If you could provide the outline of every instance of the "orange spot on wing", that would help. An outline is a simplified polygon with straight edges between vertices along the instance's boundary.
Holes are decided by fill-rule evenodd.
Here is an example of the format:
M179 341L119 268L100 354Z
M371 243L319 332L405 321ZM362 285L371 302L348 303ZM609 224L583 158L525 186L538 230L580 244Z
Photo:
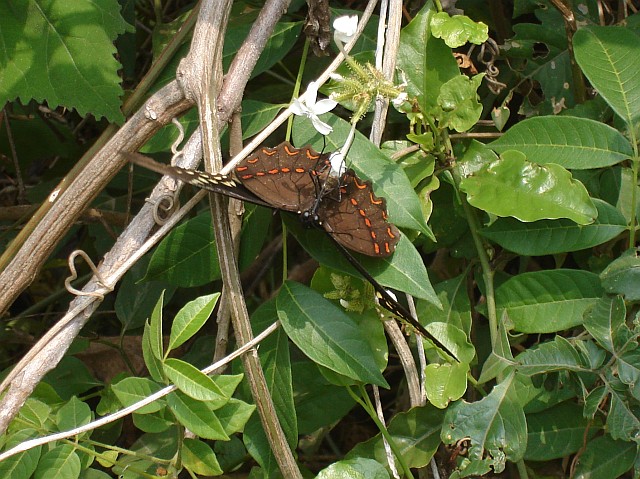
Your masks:
M279 173L280 170L278 169L271 169L273 170L268 170L268 173L272 175Z
M367 187L366 183L359 183L357 177L354 177L354 183L358 189L363 189Z
M389 236L389 237L393 238L392 239L396 237L393 233L391 227L389 227L387 228L387 232Z
M284 149L288 156L295 156L298 154L299 150L295 149L295 148L291 150L289 149L289 145L285 145Z
M372 204L378 205L383 203L383 201L382 199L378 199L374 196L372 192L370 192L370 200Z
M374 245L374 249L376 254L380 254L380 248L378 244L376 242Z

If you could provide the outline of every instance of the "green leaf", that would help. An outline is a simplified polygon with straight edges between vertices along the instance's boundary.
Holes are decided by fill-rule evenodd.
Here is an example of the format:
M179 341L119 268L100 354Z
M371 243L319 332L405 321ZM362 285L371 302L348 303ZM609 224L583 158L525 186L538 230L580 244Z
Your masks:
M115 302L115 312L125 331L133 330L144 326L145 322L151 315L156 304L158 298L164 291L164 297L168 302L175 291L175 288L167 285L166 283L153 281L145 282L140 281L144 275L148 265L148 254L131 269L127 272L119 286Z
M41 457L34 475L34 479L47 479L53 477L64 479L68 478L70 479L79 477L81 470L81 463L80 459L76 453L74 445L70 444L61 444L52 448Z
M41 103L45 101L52 110L60 106L76 109L81 117L91 113L97 118L104 116L111 122L121 122L125 119L120 110L120 97L122 93L118 71L121 67L115 57L116 49L113 43L117 36L130 29L120 15L120 6L116 0L93 2L85 0L71 0L62 2L51 0L37 2L0 3L0 42L3 46L0 55L0 105L19 98L25 106L33 99Z
M623 294L628 301L638 301L640 298L640 288L637 287L640 283L640 259L636 257L634 251L629 251L621 257L610 263L600 275L605 291L610 294Z
M132 415L133 423L137 428L146 433L161 433L166 431L175 424L175 418L168 409L167 407L164 407L156 413L144 414L133 413Z
M630 387L633 396L636 400L640 400L640 350L636 349L621 354L618 358L618 374L621 381L622 382Z
M275 28L251 73L251 79L267 70L284 58L295 44L302 27L302 22L280 22L276 24ZM225 36L223 55L223 67L226 72L231 62L235 58L239 48L247 36L253 24L248 22L234 24L234 22L230 22L230 27Z
M29 479L37 467L41 456L42 446L40 445L29 450L0 461L0 477L16 479Z
M56 412L56 423L60 431L70 430L89 423L92 418L91 408L84 402L74 396Z
M469 459L474 460L486 458L491 461L495 473L501 473L504 469L506 460L516 462L522 458L527 446L527 429L525 417L522 407L517 398L517 392L513 386L515 375L511 374L500 383L494 387L490 394L479 401L470 404L463 401L456 403L447 410L444 422L448 427L443 429L442 438L447 444L454 444L458 441L466 438L470 440Z
M530 461L546 461L563 458L572 455L582 447L586 436L587 440L596 434L597 428L591 427L588 420L582 416L583 410L581 406L570 402L564 402L541 412L527 415L528 435L527 448L524 459Z
M194 366L181 360L173 358L168 358L163 363L164 372L171 382L177 386L180 391L194 399L204 401L213 401L225 403L229 400L211 378L203 373Z
M220 271L211 220L209 212L205 212L173 229L162 241L154 251L144 280L163 280L177 286L190 287L202 285L220 278Z
M408 25L402 29L398 54L398 69L404 73L408 81L406 90L410 98L417 98L420 107L423 112L431 110L436 104L436 99L442 85L451 79L460 75L460 70L450 48L441 40L433 37L431 33L431 20L436 10L432 0L429 0Z
M603 123L588 119L566 116L546 116L527 119L514 125L501 137L488 145L500 154L508 150L517 150L524 154L529 161L540 164L554 163L569 169L591 169L614 165L633 157L633 150L628 140L617 130Z
M198 436L202 438L216 440L230 440L214 412L204 402L195 400L178 391L170 393L167 397L167 403L181 424Z
M288 281L283 284L277 299L278 316L289 338L313 361L334 371L361 382L374 384L384 387L389 386L380 372L375 360L375 355L363 333L348 315L314 291L300 284Z
M554 341L544 343L533 349L528 349L516 357L516 361L519 363L518 372L528 376L556 371L564 371L568 370L573 371L580 372L586 369L576 349L572 346L570 342L560 336L556 336Z
M273 399L275 410L289 446L294 449L298 441L299 434L295 411L289 350L291 346L287 336L283 328L279 328L262 342L258 351L270 394ZM249 453L265 471L273 471L278 470L277 462L267 439L264 428L258 415L254 414L249 419L244 428L243 440ZM251 316L251 321L254 334L257 334L278 320L275 297L260 306Z
M505 312L514 325L514 330L526 333L547 333L565 330L583 323L583 312L601 297L603 292L598 276L587 271L559 269L526 273L510 278L496 289L496 303L499 317Z
M579 29L573 37L574 52L576 60L590 82L618 115L626 122L631 125L639 119L640 115L640 67L637 61L639 37L626 28L608 26L604 27L594 25Z
M353 255L374 279L383 285L426 300L439 307L440 303L431 284L426 268L420 254L409 240L403 235L400 240L393 255L386 258L375 258L355 253ZM338 253L334 244L324 233L315 229L304 228L298 218L291 215L282 215L287 228L314 259L324 265L358 278L363 278L353 267L343 255Z
M577 463L572 476L575 479L616 479L622 477L623 474L632 468L637 452L637 445L633 442L618 441L614 440L608 435L599 436L588 442Z
M407 411L396 414L388 425L388 432L400 450L408 466L412 468L419 468L427 466L440 445L440 436L445 412L428 405L423 407L415 407ZM382 463L386 463L386 453L382 436L379 432L375 437L365 442L360 443L347 454L346 458L365 457L376 460Z
M176 315L172 324L169 342L167 349L167 354L172 350L180 346L198 332L205 323L211 314L220 296L220 293L212 293L214 294L199 297L186 304Z
M424 373L425 377L425 391L429 402L438 408L442 409L446 408L450 401L454 401L462 397L467 388L467 374L469 371L469 365L465 363L428 364L425 369Z
M445 127L452 128L459 132L464 132L472 128L480 118L482 111L482 105L479 101L477 91L485 74L480 74L470 78L464 75L460 75L450 80L443 85L438 96L437 101L438 105L442 108L442 112L437 113L440 123L439 127L443 128Z
M595 198L591 199L597 210L597 218L592 224L580 225L568 219L546 220L541 220L533 222L522 222L514 218L501 218L482 230L481 234L508 250L521 255L532 256L539 256L578 251L603 244L621 234L627 227L626 219L616 208L601 200Z
M157 382L162 382L164 379L162 371L162 360L156 356L151 345L152 338L151 327L148 322L146 322L144 328L142 340L142 349L145 365L152 379ZM159 354L163 354L161 350Z
M287 107L287 105L266 103L264 102L245 98L242 102L242 135L244 139L254 136L263 130L276 117L280 110Z
M155 382L146 378L130 377L122 380L117 383L112 385L112 389L114 393L123 406L127 407L159 391L162 387ZM137 410L137 414L144 414L156 412L163 407L163 400L157 400Z
M216 414L226 434L230 436L235 433L242 432L247 422L250 418L255 410L256 406L234 398L231 398L226 404L216 411Z
M295 401L295 407L300 435L310 434L343 418L354 405L355 401L348 393L346 388L333 385L318 371L318 367L313 363L305 358L292 363L293 375L293 388L296 392ZM317 414L317 410L322 410L323 414Z
M355 458L348 460L342 460L335 462L326 468L320 471L316 477L318 479L335 479L339 478L362 479L387 479L391 476L382 464L373 460L362 458Z
M626 318L626 308L623 299L618 296L613 297L609 296L605 296L594 303L593 307L589 308L584 315L584 327L598 343L601 347L614 354L619 353L618 348L625 344L630 336L630 332L625 324Z
M162 310L164 301L164 292L162 292L151 314L151 322L149 326L149 345L151 353L155 359L160 360L164 357L163 346L163 314Z
M594 221L597 211L590 199L585 187L578 181L573 179L570 173L559 165L551 164L540 166L528 161L523 154L513 149L502 154L500 159L487 165L483 169L461 181L461 189L466 193L469 203L478 208L501 217L512 216L523 221L534 221L544 219L568 218L580 224L586 224Z
M432 33L434 37L443 39L449 48L457 48L466 44L467 42L479 45L485 42L488 37L488 26L481 22L476 22L464 15L455 15L451 17L447 12L439 12L434 15L431 21L431 25Z
M181 456L182 462L187 469L196 474L206 476L214 476L223 475L223 471L218 462L215 454L208 444L197 439L185 438L182 443Z
M620 439L626 441L632 441L636 442L640 433L640 409L636 403L630 400L626 391L618 391L617 388L608 387L611 397L611 404L607 418L606 425L606 429L614 440Z

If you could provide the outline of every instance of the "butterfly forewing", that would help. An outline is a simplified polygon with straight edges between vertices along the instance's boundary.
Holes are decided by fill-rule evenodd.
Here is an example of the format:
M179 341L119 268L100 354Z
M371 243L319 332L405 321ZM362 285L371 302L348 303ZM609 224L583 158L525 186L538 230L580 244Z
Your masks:
M307 211L316 202L318 188L325 180L328 170L324 167L328 161L328 155L322 155L307 147L299 149L295 148L286 141L274 148L261 148L241 162L235 169L235 174L245 187L259 197L270 203L273 207L287 211L298 212Z

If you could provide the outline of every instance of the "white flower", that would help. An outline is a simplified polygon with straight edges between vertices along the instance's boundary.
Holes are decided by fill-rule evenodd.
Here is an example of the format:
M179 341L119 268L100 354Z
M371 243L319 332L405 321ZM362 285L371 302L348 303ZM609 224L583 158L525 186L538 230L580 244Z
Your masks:
M357 29L358 22L358 18L357 14L352 16L342 16L335 19L333 24L334 30L334 41L344 43L348 43L354 35Z
M346 165L344 159L344 155L339 151L335 151L330 155L329 160L331 165L331 169L330 176L340 178L346 171Z
M334 108L337 104L334 100L328 99L323 99L316 102L318 87L317 82L311 82L308 86L303 102L295 98L290 108L293 113L300 116L304 116L310 119L315 129L321 134L325 136L332 132L332 127L320 120L317 116L328 112Z
M338 73L334 72L330 74L330 78L335 81L338 82L342 82L344 79L344 77Z

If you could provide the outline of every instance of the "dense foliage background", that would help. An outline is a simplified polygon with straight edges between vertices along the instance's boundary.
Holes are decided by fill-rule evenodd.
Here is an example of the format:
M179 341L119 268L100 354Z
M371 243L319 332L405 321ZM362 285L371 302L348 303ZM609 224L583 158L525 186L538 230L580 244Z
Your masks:
M202 201L175 228L153 220L153 202L177 187L167 178L151 193L159 175L127 165L119 151L138 150L166 162L181 130L170 120L178 115L186 137L202 148L199 129L204 104L190 96L186 72L194 64L192 34L199 26L194 3L63 0L0 2L1 201L0 359L6 380L0 387L0 477L202 477L220 475L307 477L558 477L595 478L637 477L640 470L640 364L636 241L638 218L638 128L640 117L640 20L635 2L537 0L390 2L377 7L339 74L319 90L338 99L339 106L320 118L334 129L324 139L304 116L269 130L263 144L311 144L319 151L336 151L357 127L346 162L385 199L390 219L403 233L393 257L357 257L377 281L393 290L448 352L414 334L400 335L389 313L375 304L373 291L320 230L302 228L296 217L249 204L236 230L238 267L254 335L276 325L259 347L262 380L247 359L203 370L246 342L228 280L233 253L219 257L218 219ZM268 28L260 15L278 2L235 1L218 37L225 77L218 97L222 153L238 152L237 144L262 132L339 54L320 3L295 1ZM271 33L243 89L242 105L229 125L225 87L240 76L236 69L255 25ZM382 49L397 62L391 80L404 93L385 116L373 110L377 93L388 94L383 74L367 67ZM331 3L331 19L344 14L367 18L365 2ZM120 251L121 245L158 231L167 234L147 255L141 241ZM35 444L26 441L83 426L83 431ZM390 28L385 46L378 35L381 8ZM107 270L116 257L133 259L112 276ZM86 294L68 288L70 254L79 269L70 282ZM92 423L129 406L133 409L115 420ZM69 198L79 208L54 209ZM393 22L402 27L394 47ZM196 193L188 186L183 203ZM352 114L364 103L366 115Z

